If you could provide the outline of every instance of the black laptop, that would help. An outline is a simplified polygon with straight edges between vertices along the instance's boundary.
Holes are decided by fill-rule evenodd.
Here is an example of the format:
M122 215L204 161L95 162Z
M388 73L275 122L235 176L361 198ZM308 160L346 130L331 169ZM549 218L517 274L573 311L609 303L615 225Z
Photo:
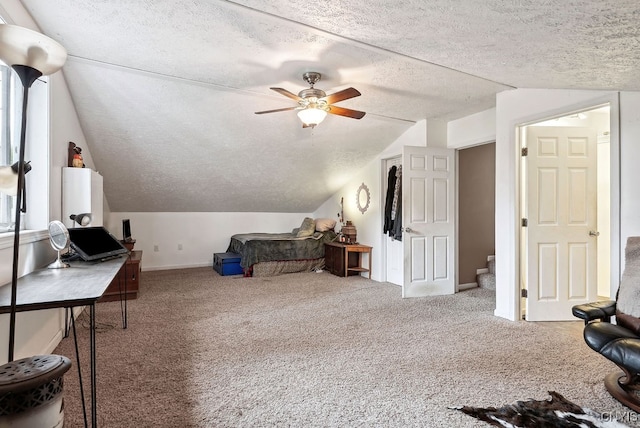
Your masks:
M68 229L72 248L84 261L98 261L110 259L129 252L112 234L103 227L79 227Z

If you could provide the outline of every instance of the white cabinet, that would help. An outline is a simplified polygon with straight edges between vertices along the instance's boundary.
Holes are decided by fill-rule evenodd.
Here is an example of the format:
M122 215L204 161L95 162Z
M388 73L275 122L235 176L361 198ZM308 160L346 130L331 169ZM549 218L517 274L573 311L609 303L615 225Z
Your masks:
M70 217L72 214L92 213L92 220L89 226L103 226L103 177L98 173L88 168L82 168L64 167L62 173L62 222L68 227L75 227L80 225L74 224Z

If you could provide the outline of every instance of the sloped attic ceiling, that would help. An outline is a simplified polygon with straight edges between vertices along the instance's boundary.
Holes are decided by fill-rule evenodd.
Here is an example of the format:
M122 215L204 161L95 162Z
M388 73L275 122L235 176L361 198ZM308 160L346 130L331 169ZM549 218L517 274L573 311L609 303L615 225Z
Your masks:
M517 87L639 90L640 12L636 0L533 1L409 0L404 2L259 0L135 0L123 1L21 0L43 32L67 47L70 57L63 69L96 167L103 174L107 199L112 211L311 212L414 123L424 119L450 120L495 106L495 93ZM303 129L294 111L255 115L257 111L294 106L294 101L268 89L279 86L295 93L308 87L301 75L310 70L324 74L317 87L329 93L355 86L363 96L340 102L339 106L368 112L361 121L332 115L314 129Z

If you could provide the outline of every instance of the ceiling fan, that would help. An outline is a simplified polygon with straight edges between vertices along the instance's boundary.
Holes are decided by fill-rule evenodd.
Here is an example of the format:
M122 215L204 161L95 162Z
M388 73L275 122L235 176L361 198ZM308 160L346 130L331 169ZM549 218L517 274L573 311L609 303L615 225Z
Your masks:
M317 72L307 72L303 74L303 79L310 85L310 89L305 89L301 91L297 95L285 89L272 87L270 89L275 91L298 102L298 106L264 111L255 112L255 114L261 114L293 110L298 110L298 115L303 123L303 128L309 127L313 128L323 120L328 113L356 119L360 119L365 116L365 112L334 106L333 103L356 97L362 95L359 91L351 87L328 95L322 90L313 87L321 78L321 74Z

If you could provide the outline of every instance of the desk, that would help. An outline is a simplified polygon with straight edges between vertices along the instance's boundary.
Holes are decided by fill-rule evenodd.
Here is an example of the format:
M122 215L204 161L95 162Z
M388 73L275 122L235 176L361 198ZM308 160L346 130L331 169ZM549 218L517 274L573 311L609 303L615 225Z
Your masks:
M128 257L122 257L103 262L87 262L81 261L71 262L69 268L61 269L40 269L18 279L16 301L16 311L21 312L46 309L61 308L72 308L78 306L90 306L90 364L91 386L91 410L92 428L97 426L96 368L95 305L118 272L126 261ZM0 286L0 313L11 313L11 284ZM78 368L80 375L80 364Z

